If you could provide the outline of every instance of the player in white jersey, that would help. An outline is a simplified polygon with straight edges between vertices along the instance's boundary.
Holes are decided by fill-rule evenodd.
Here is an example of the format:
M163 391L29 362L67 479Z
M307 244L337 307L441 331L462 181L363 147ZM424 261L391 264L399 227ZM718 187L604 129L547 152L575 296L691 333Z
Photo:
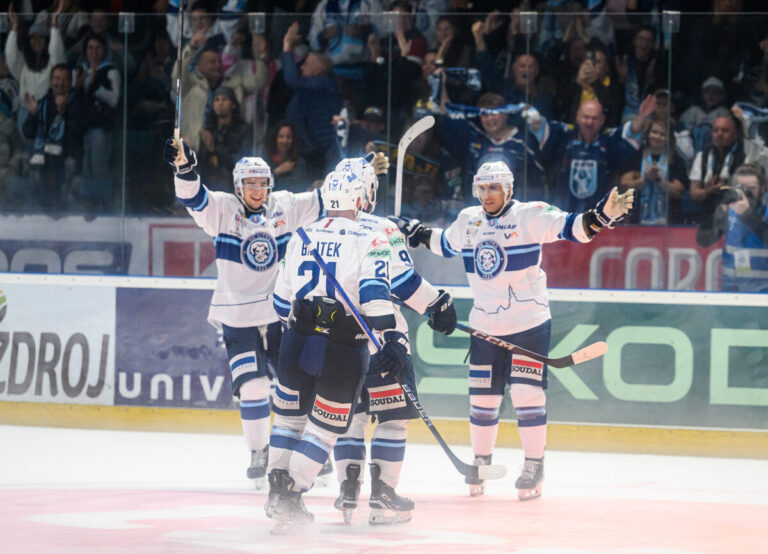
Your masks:
M294 236L288 243L284 264L279 273L273 296L275 308L280 316L288 320L288 327L283 335L277 369L277 383L273 400L274 421L270 440L269 475L270 493L265 509L268 516L276 518L279 526L311 521L314 517L304 507L301 495L308 490L337 440L349 428L369 364L368 339L336 297L336 291L301 240ZM304 227L310 240L354 305L365 318L369 326L383 335L383 348L369 359L371 370L384 374L398 374L407 362L406 337L396 330L390 287L391 248L385 235L363 227L357 221L358 214L366 202L366 187L353 171L341 171L328 174L322 188L323 200L328 209L327 217Z
M373 525L400 523L410 520L414 502L395 493L404 458L409 420L419 418L419 413L406 399L398 380L392 374L382 377L377 371L369 371L366 377L362 398L348 431L335 443L334 456L341 492L335 503L336 508L343 511L346 523L350 523L352 514L357 506L362 479L362 468L366 461L365 430L372 415L378 422L371 441L371 487L369 523ZM378 185L377 175L387 175L388 161L382 153L368 163L368 158L351 158L340 161L336 167L337 171L351 171L360 176L368 192L368 202L357 220L363 228L386 237L392 252L390 270L392 294L417 312L429 314L429 326L447 335L452 333L456 325L456 315L452 299L446 291L436 289L415 271L402 234L394 223L385 218L374 215ZM407 365L398 377L400 381L409 385L415 393L416 387L413 365L409 354ZM407 322L395 306L396 330L408 337Z
M281 325L272 304L272 294L280 260L295 229L318 218L323 209L319 191L298 194L282 191L272 191L274 182L269 166L259 157L240 158L233 170L234 194L206 189L195 169L197 163L195 152L183 141L185 161L177 166L178 149L169 138L162 156L174 167L176 199L185 206L197 225L214 238L218 278L209 309L208 320L215 327L222 330L231 372L233 394L239 398L243 432L251 454L251 463L246 475L260 487L266 472L270 419L269 399L271 375L274 371L281 335Z
M512 199L514 177L503 161L485 162L473 178L473 195L480 200L480 206L465 208L447 229L428 228L416 220L397 219L398 224L412 246L425 245L436 254L446 257L461 256L474 299L469 322L474 328L540 354L548 355L551 321L544 271L540 268L542 244L562 239L584 243L590 241L598 232L623 218L633 205L633 189L619 196L616 187L593 208L583 213L566 213L543 202L519 202ZM545 390L547 386L547 365L471 336L469 378L470 410L470 432L476 465L490 464L497 434L499 411L506 384L517 416L519 432L525 459L522 473L516 482L521 501L540 496L546 435ZM467 479L472 496L484 493L484 482Z

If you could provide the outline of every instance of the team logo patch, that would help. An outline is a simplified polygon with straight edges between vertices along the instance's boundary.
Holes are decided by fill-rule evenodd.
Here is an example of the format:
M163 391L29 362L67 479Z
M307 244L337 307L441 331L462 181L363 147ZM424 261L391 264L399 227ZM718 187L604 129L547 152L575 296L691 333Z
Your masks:
M330 401L317 395L311 411L313 418L320 422L336 427L346 427L348 423L351 407L351 403L339 403Z
M263 271L268 269L275 264L277 257L277 246L273 237L269 234L265 232L260 231L251 235L243 241L241 249L241 258L243 263L248 267L256 271Z
M502 271L506 264L506 256L503 249L493 240L486 240L477 244L475 251L475 265L476 273L483 279L492 279Z
M543 377L543 363L524 356L513 355L512 365L511 366L510 379L515 378L515 377L530 380L541 381Z
M290 389L282 385L278 382L272 396L273 403L275 407L285 410L298 410L300 407L300 395L299 391Z
M397 383L379 387L372 387L368 389L370 398L369 407L369 411L382 411L405 407L406 403L402 388Z
M490 388L492 383L492 369L491 365L476 365L470 364L469 369L469 377L468 382L470 388Z

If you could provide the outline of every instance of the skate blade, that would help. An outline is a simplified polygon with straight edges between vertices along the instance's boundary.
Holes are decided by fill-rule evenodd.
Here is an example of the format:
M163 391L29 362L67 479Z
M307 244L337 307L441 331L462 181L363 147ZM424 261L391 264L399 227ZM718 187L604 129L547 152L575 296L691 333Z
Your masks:
M369 525L376 526L396 525L409 522L412 518L412 511L398 511L375 508L371 508L369 519Z
M484 483L482 484L471 484L470 487L470 497L480 496L484 494L485 490L485 488Z
M354 511L354 508L346 508L342 510L343 514L344 523L348 526L351 525Z
M518 492L519 500L524 501L535 499L540 497L542 489L541 485L539 485L532 489L519 489Z
M257 490L261 490L264 487L266 480L265 476L261 478L255 478L251 479L253 483L254 488Z

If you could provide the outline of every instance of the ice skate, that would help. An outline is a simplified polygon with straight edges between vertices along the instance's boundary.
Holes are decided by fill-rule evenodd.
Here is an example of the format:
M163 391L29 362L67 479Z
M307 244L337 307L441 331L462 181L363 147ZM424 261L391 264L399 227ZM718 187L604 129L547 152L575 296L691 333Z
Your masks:
M371 493L369 501L370 512L369 525L391 525L410 521L412 517L412 511L414 507L414 502L408 498L398 495L394 489L379 479L381 471L377 464L371 464Z
M318 474L315 480L315 485L323 487L327 486L329 478L327 476L334 472L334 467L329 456L325 463Z
M281 469L273 469L269 474L268 478L269 484L269 488L267 501L265 505L265 513L268 518L273 518L277 504L281 495L284 491L287 483L286 479L290 479L287 470Z
M485 481L475 477L465 476L465 483L470 484L470 495L471 497L483 495L485 491ZM492 455L476 455L472 465L478 466L491 464Z
M265 479L268 460L268 455L269 447L267 444L262 451L251 450L251 462L250 466L247 470L247 478L253 480L255 488L259 490L263 487Z
M357 507L358 499L361 485L359 479L361 468L359 464L349 464L346 469L346 479L340 484L340 494L334 503L334 507L343 512L344 521L346 525L351 525L352 517L354 511Z
M543 458L539 459L526 458L521 475L516 481L515 485L518 490L519 499L523 501L533 499L540 497L542 488L541 484L544 476L543 471Z
M282 478L283 485L282 490L274 507L273 518L277 521L270 534L284 534L311 523L314 519L314 515L306 509L302 496L304 491L293 491L294 480L287 475Z

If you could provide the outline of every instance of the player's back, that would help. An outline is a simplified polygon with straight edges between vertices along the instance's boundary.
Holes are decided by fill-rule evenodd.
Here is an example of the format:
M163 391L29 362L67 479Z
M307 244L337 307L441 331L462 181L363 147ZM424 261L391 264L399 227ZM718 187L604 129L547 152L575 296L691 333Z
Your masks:
M373 299L389 295L389 265L391 254L388 242L384 235L365 228L356 222L347 218L327 217L304 227L312 244L357 308ZM293 237L289 244L283 272L291 291L291 299L311 299L318 296L335 297L334 287L327 279L307 248L298 237Z

